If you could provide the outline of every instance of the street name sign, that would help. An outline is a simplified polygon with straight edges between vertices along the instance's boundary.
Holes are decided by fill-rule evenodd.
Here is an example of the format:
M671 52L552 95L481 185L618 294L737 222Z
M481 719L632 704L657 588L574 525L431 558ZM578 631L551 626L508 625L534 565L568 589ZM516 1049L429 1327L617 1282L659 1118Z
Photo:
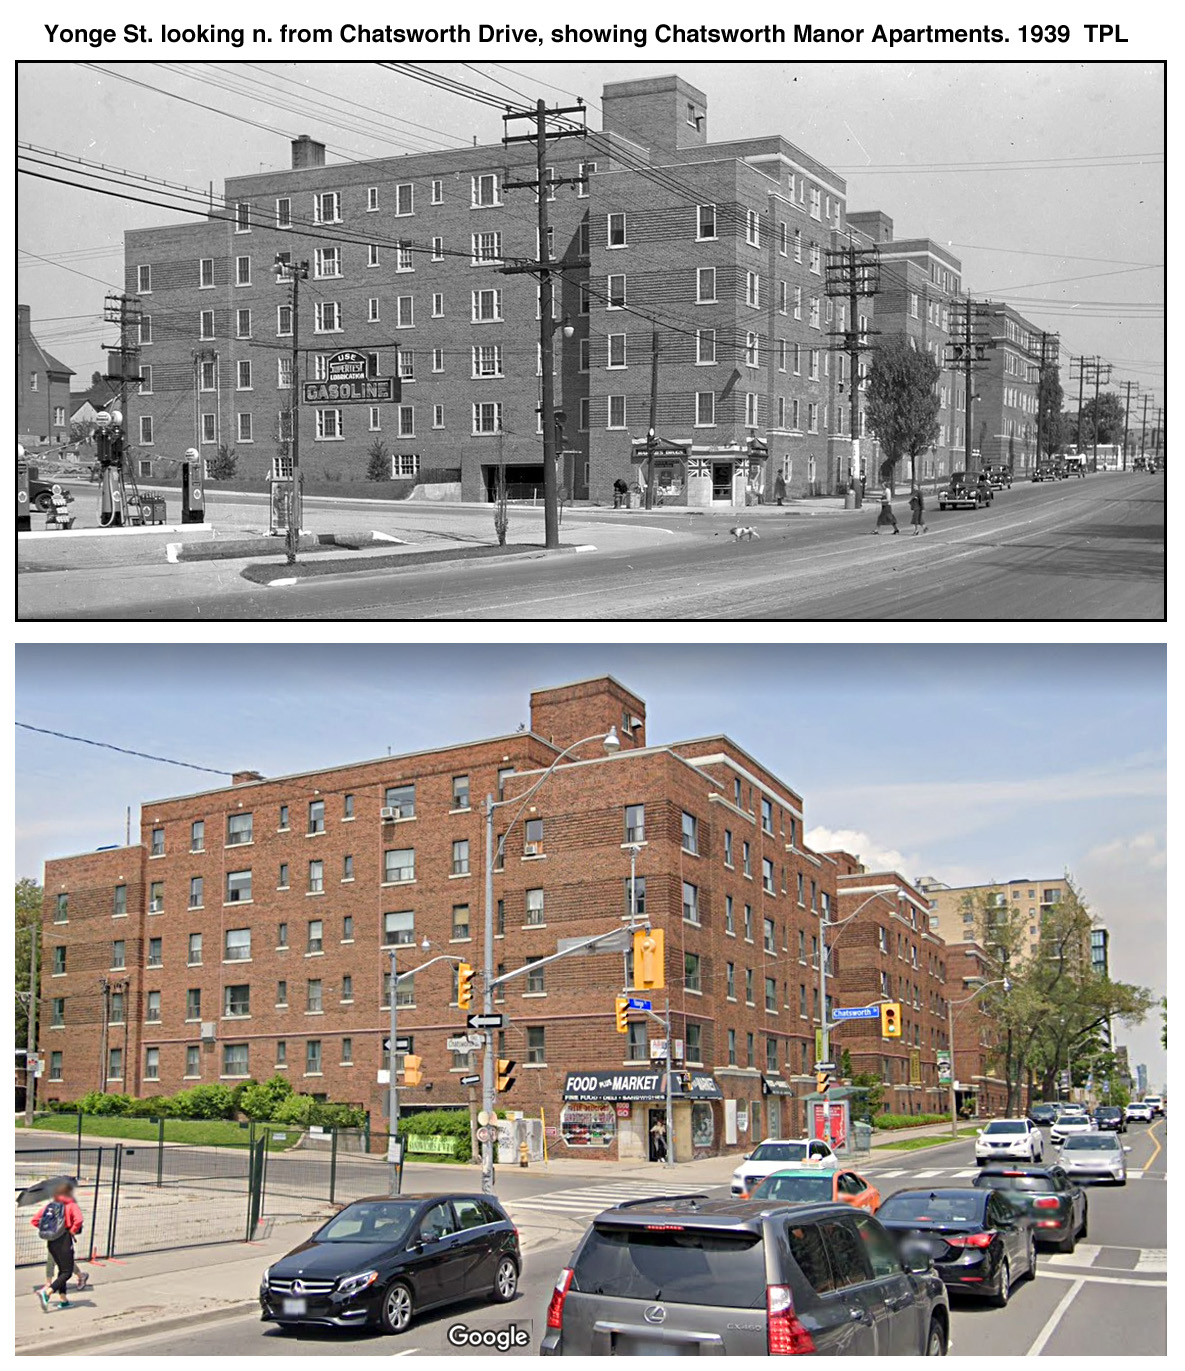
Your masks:
M466 1035L461 1037L451 1037L446 1040L446 1049L451 1052L458 1053L468 1053L481 1043L474 1044L470 1036Z
M395 1040L395 1050L398 1052L408 1052L410 1048L411 1039L403 1037L397 1037ZM391 1038L385 1038L383 1044L383 1050L387 1052L391 1051Z
M836 1071L836 1064L833 1062L822 1062L814 1064L814 1073L826 1072L830 1073Z
M643 1010L648 1011L652 1009L652 1001L648 999L629 998L627 1004L628 1010Z
M874 1019L880 1017L880 1009L879 1005L850 1008L837 1008L832 1011L832 1016L834 1020L851 1019Z

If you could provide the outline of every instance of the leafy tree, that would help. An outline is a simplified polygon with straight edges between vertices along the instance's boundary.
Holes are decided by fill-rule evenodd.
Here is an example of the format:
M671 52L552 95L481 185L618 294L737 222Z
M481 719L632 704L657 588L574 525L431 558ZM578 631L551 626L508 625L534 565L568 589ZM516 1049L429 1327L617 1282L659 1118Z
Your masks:
M880 1113L884 1106L884 1084L879 1073L855 1073L851 1078L852 1086L864 1090L864 1102L868 1120L872 1121Z
M891 335L874 347L868 378L866 409L868 426L878 437L884 457L881 467L881 477L891 485L897 465L906 454L910 457L912 479L917 480L917 458L937 441L939 427L938 418L940 403L937 387L941 369L928 353L918 350L906 335Z
M33 938L39 935L42 903L42 888L34 879L26 877L16 881L15 958L15 983L16 997L15 1042L18 1047L24 1048L27 1038L30 955Z
M1052 457L1061 447L1064 439L1062 408L1064 396L1058 367L1047 366L1043 370L1038 389L1038 410L1040 417L1038 433L1038 456Z
M1160 1008L1162 1020L1161 1040L1163 1048L1167 1051L1167 997L1162 997L1160 1001Z
M382 438L375 438L368 449L367 480L373 482L383 482L391 479L391 466L390 453Z
M1105 392L1099 395L1097 405L1094 397L1087 399L1082 407L1082 419L1083 445L1093 445L1096 440L1101 444L1114 444L1122 441L1125 413L1117 393Z
M841 1051L840 1064L840 1075L843 1080L850 1080L853 1073L853 1065L850 1050L846 1048Z
M286 1077L276 1074L266 1082L260 1083L252 1081L245 1085L239 1097L238 1107L248 1118L259 1121L267 1121L273 1119L280 1104L293 1095L294 1089Z

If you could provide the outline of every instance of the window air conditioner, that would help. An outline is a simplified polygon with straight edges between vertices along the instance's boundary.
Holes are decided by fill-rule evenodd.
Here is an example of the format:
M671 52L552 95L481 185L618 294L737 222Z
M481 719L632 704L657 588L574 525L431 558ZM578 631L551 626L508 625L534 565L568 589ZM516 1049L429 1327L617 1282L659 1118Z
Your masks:
M524 846L524 856L534 856L538 855L539 845L536 843L526 843Z
M381 808L380 815L382 820L394 820L401 817L401 810L397 807L388 807Z
M201 1024L201 1038L203 1042L211 1042L215 1040L215 1023L203 1021Z

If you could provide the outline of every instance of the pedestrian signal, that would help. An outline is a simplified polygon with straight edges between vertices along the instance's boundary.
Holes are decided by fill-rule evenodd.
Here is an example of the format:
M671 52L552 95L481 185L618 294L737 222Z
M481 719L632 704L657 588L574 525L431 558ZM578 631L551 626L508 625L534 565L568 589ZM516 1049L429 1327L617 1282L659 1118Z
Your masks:
M635 931L633 942L633 985L635 989L650 990L663 988L665 984L664 973L664 932L660 929Z
M888 1003L880 1005L882 1038L900 1038L902 1033L901 1014L901 1005L897 1003Z

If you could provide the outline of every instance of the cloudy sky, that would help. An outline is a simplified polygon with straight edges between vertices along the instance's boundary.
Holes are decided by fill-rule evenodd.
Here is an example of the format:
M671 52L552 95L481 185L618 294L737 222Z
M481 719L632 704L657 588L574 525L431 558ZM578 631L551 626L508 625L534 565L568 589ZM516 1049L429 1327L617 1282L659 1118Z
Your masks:
M873 866L890 865L911 879L927 874L952 884L1072 875L1112 935L1112 975L1164 993L1166 982L1166 736L1165 649L1141 645L1045 647L1005 643L969 646L801 646L661 647L512 645L505 647L22 646L17 649L17 720L223 771L246 768L274 775L497 734L528 722L530 690L599 674L611 673L648 701L648 740L655 743L725 731L804 796L808 838L817 846L844 845ZM126 807L156 798L216 786L221 778L17 729L17 871L39 878L43 859L124 841ZM1157 1018L1120 1034L1158 1086L1166 1073Z
M881 209L894 220L899 237L931 237L963 260L968 290L1012 303L1038 326L1061 334L1064 355L1099 355L1113 364L1112 381L1134 380L1163 399L1164 164L1163 71L1159 64L1078 62L700 63L667 59L624 63L431 63L432 67L512 102L587 100L590 128L600 128L600 93L605 82L677 72L707 94L709 140L779 133L847 178L849 209ZM220 63L104 61L27 63L18 70L18 138L24 142L195 188L220 192L225 177L289 166L288 138L304 131L330 144L330 161L496 142L503 134L501 110L443 93L369 63ZM122 233L125 228L193 221L165 210L19 175L20 298L32 307L36 334L86 382L101 363L103 292L122 288ZM62 173L30 164L42 176Z

